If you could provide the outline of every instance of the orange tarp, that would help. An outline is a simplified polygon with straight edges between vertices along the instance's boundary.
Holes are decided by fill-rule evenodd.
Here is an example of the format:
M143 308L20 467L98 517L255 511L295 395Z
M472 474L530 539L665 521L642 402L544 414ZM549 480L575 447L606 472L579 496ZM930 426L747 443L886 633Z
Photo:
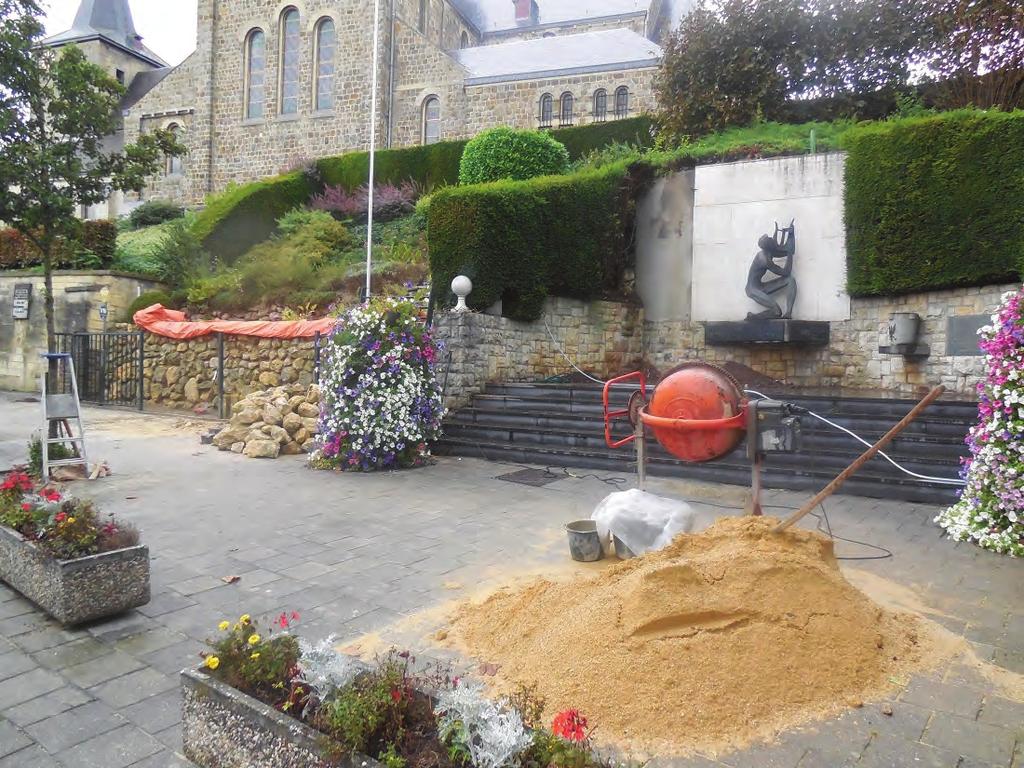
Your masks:
M154 334L180 340L196 338L218 332L232 335L282 339L313 338L317 333L328 334L337 322L333 317L316 320L280 321L236 321L232 320L186 321L184 312L167 309L158 303L134 313L133 319L136 325Z

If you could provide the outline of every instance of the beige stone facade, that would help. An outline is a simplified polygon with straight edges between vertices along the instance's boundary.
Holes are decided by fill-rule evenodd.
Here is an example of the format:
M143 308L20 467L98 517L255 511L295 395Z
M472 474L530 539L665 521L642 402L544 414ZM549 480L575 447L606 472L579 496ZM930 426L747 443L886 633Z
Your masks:
M228 185L268 176L319 157L366 149L370 142L373 0L294 0L199 0L197 50L130 107L125 119L125 140L159 128L177 127L188 152L179 169L170 167L153 179L145 195L193 204ZM465 138L494 125L539 128L539 98L551 92L555 101L553 128L560 125L558 99L567 91L574 95L574 125L590 122L595 89L604 87L609 95L607 119L613 119L613 91L622 85L630 88L629 114L640 114L653 108L652 82L655 69L651 59L640 62L623 52L619 57L630 61L570 66L553 62L554 69L532 79L527 71L538 66L537 61L511 62L509 73L479 80L460 59L460 50L483 46L500 55L502 44L558 36L558 41L586 47L580 35L623 31L644 42L661 4L656 0L648 7L631 0L630 12L548 22L541 7L539 18L499 30L481 30L466 14L464 0L385 0L381 3L377 106L379 117L376 140L378 148L413 145L424 142L424 105L431 96L440 101L440 139ZM293 8L299 12L298 62L299 106L293 114L281 114L283 13ZM336 31L332 108L315 109L316 34L320 21L330 18ZM263 117L246 118L247 40L256 29L265 37L265 96Z

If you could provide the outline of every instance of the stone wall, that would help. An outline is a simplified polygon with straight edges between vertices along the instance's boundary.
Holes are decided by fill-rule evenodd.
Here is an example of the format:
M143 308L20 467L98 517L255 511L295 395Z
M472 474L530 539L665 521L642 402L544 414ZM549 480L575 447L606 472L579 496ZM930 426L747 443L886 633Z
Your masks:
M218 385L218 340L214 335L183 341L147 334L145 345L145 399L149 403L166 407L191 409L201 405L214 411L217 407ZM284 340L237 336L224 336L225 406L227 411L235 403L251 393L284 384L307 386L315 381L315 351L313 339Z
M541 319L530 324L481 313L442 313L436 319L436 335L447 344L451 353L451 363L447 375L447 407L457 407L465 404L490 381L532 381L566 373L572 369L560 350L566 351L575 364L591 375L605 377L634 367L642 357L643 313L638 307L607 301L586 302L563 298L548 298ZM443 362L440 369L442 378L447 367Z
M542 24L522 29L517 28L490 32L483 37L482 44L486 45L509 42L515 40L535 39L547 36L557 36L615 29L629 29L645 37L647 33L647 12L640 12L596 20L546 24Z
M0 389L35 392L39 386L39 376L42 370L40 354L46 350L46 330L43 293L44 279L40 274L4 271L0 275ZM108 304L108 327L125 315L130 304L142 293L161 288L161 284L149 279L108 271L57 271L53 277L56 332L101 332L105 326L98 310L104 301ZM13 319L12 302L15 285L31 284L31 300L28 319Z
M966 354L965 345L952 338L949 330L951 318L959 318L971 326L981 325L993 313L1003 293L1018 287L1013 284L930 292L894 297L857 298L851 299L851 318L830 323L830 342L827 347L809 348L792 345L706 346L702 323L676 320L646 323L645 348L647 361L664 371L683 361L698 359L716 363L738 362L772 378L799 387L864 389L876 393L912 396L941 382L949 391L965 399L973 399L984 372L984 358L975 346L973 354ZM894 312L915 312L923 318L919 341L931 348L928 357L907 357L879 352L879 347L886 344L889 315Z

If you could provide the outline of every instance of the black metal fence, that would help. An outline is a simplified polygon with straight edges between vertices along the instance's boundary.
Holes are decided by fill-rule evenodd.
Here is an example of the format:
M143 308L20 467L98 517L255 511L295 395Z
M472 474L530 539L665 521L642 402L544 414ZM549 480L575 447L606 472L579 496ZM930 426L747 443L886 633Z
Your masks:
M140 332L69 333L57 334L58 351L70 354L74 364L79 388L79 396L82 401L105 405L133 406L142 411L144 400L144 333Z

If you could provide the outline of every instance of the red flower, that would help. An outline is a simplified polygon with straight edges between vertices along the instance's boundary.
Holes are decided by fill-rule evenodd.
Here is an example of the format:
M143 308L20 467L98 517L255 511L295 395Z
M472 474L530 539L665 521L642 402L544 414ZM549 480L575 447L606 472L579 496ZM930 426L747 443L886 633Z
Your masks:
M286 613L282 612L278 618L276 622L280 628L285 629L289 627L289 621Z
M290 617L291 621L298 621L300 617L299 613L295 611L292 611Z
M55 515L54 520L59 523L66 521L67 516L64 512L60 512Z
M402 700L402 693L397 689L391 689L391 697L393 701L397 703Z
M60 493L55 490L51 489L44 489L40 491L40 496L44 499L49 502L58 502L62 499Z
M552 723L552 732L558 736L572 742L584 742L587 737L587 719L576 709L569 709L557 714Z
M28 503L23 503L22 502L21 507L24 512L31 512L32 510L32 505Z

